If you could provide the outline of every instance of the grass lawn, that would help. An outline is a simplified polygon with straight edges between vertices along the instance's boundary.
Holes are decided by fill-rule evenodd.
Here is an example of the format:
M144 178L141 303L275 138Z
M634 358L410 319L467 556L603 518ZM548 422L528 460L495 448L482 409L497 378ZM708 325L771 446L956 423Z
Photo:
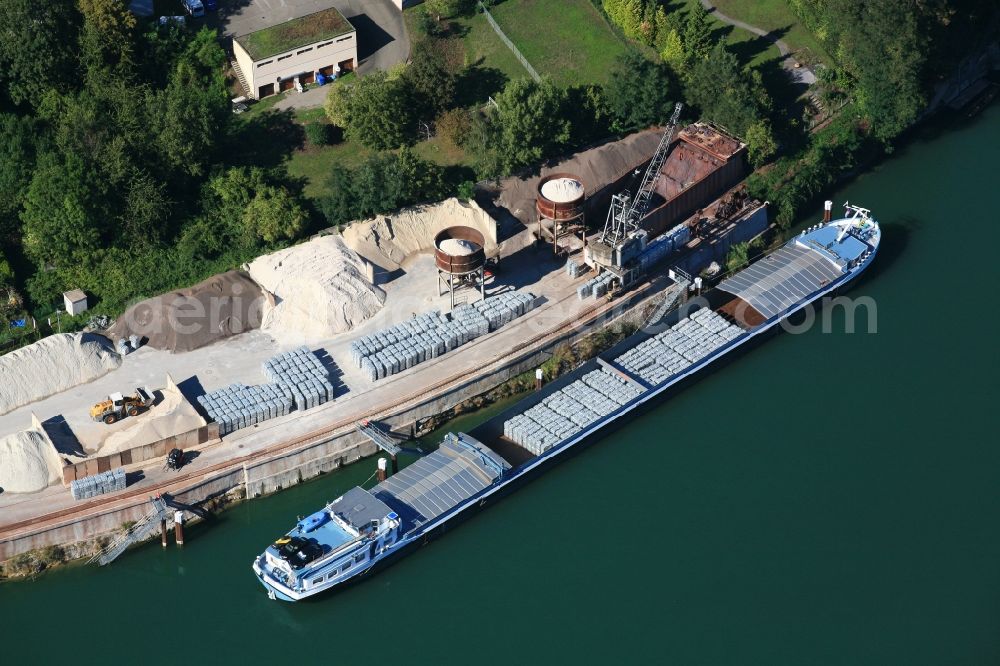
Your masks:
M767 61L780 59L780 52L777 47L757 35L722 22L710 14L709 17L713 27L713 38L718 39L724 36L727 44L742 62L753 67L758 67ZM699 4L699 0L681 0L678 4L670 6L686 12ZM737 15L727 14L735 18L743 18ZM751 21L746 21L754 25Z
M712 0L720 11L730 17L768 31L777 31L780 39L786 42L792 50L800 53L799 58L807 63L820 62L831 65L832 60L819 41L812 33L808 31L785 0Z
M475 16L459 18L455 21L459 27L465 52L465 61L467 65L477 65L484 68L491 68L499 71L509 80L528 77L528 72L521 64L490 26L484 16L477 14Z
M287 169L290 176L305 179L303 193L310 198L318 198L327 194L327 178L334 165L338 164L350 169L359 166L372 152L359 143L345 140L333 145L318 147L310 146L292 153L287 164Z
M455 165L472 166L472 161L462 148L455 146L449 141L439 136L436 136L427 141L422 141L413 146L413 152L420 158L446 167Z
M505 33L540 74L550 76L555 83L563 86L590 83L606 83L617 58L631 48L609 25L604 17L590 0L505 0L491 9L492 14ZM485 18L479 17L487 30L491 30Z

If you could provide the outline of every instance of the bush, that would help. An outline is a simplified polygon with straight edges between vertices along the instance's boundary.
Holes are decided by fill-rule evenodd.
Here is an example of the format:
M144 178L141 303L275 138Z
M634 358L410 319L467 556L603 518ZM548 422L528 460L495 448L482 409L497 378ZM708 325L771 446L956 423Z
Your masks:
M334 167L328 181L331 194L320 201L320 208L330 224L335 225L380 214L388 213L403 207L423 202L437 200L446 194L443 168L419 158L407 147L397 152L387 151L370 156L362 165L353 171L349 171L339 166Z
M474 182L470 180L460 182L457 188L456 195L459 199L468 201L473 198L475 190L475 186Z
M321 122L306 124L304 129L306 138L309 144L313 146L323 146L331 144L331 125Z
M438 117L435 124L438 135L455 146L460 147L464 146L469 138L472 122L472 117L469 111L465 109L458 108L445 111Z

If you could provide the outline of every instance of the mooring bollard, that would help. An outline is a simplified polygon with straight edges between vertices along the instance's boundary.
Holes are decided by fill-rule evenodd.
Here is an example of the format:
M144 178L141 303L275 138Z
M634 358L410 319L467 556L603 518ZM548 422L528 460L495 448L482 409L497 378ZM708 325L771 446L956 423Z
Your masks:
M536 385L536 390L540 390L543 386L543 382L544 374L542 369L538 368L535 373Z
M183 527L183 511L176 511L174 515L175 539L177 546L183 546L184 542Z
M168 544L167 529L167 523L166 519L161 519L161 544L163 548L166 548Z
M380 483L386 480L387 476L387 470L388 462L385 457L380 457L377 462L377 478Z

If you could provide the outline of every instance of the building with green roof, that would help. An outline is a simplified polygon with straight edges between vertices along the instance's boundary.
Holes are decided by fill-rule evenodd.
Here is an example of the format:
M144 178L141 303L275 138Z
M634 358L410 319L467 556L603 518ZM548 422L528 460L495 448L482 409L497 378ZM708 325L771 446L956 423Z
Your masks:
M295 18L233 38L233 51L247 95L258 99L316 81L319 75L330 77L355 68L357 64L357 48L356 29L334 6L326 9Z

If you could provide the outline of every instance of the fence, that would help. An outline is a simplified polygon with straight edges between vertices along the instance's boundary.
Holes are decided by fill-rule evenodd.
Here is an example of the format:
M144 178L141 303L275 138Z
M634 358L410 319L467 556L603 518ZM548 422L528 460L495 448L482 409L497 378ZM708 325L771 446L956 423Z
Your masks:
M513 53L525 68L533 79L537 82L541 81L541 77L523 55L505 34L482 2L478 2L478 6L493 29L504 43Z

